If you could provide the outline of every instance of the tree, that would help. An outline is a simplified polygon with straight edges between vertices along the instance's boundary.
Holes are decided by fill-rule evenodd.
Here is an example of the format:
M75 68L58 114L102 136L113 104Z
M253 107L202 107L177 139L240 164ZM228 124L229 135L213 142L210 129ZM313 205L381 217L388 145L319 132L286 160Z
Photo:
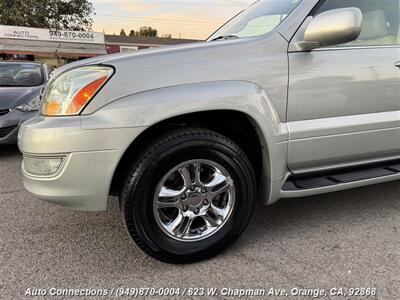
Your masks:
M136 30L130 30L129 36L133 37L137 36L146 37L156 37L158 32L157 30L151 27L142 26L139 30L135 31ZM125 36L126 34L124 30L122 28L120 35L121 35ZM172 36L170 35L169 35L170 37Z
M144 26L140 28L139 31L136 32L137 36L155 37L156 37L158 33L157 29L153 29L152 27L148 27Z
M94 12L93 4L88 0L71 0L67 1L63 0L0 0L0 24L6 25L48 28L60 30L90 30L93 22L92 15Z
M126 36L125 30L123 29L121 29L120 34L120 36Z

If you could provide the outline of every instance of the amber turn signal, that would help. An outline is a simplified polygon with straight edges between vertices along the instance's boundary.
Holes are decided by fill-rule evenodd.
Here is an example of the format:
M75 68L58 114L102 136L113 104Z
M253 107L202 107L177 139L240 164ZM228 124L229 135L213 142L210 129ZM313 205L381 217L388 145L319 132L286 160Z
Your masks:
M104 77L100 78L89 84L83 88L75 95L66 112L68 114L75 114L79 113L82 109L92 98L107 80L109 78L106 76L102 76Z

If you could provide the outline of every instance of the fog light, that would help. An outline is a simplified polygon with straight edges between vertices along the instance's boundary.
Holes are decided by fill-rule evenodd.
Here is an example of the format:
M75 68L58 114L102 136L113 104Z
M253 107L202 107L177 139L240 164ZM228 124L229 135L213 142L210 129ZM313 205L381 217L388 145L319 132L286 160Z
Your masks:
M53 175L57 173L60 169L65 157L40 157L26 156L24 155L23 163L23 167L26 172L33 175L46 176Z

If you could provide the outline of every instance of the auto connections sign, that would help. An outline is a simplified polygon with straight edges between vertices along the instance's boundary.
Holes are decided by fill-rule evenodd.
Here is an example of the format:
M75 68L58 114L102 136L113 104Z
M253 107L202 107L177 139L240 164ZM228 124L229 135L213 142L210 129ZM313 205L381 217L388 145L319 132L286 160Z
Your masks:
M25 27L0 25L0 39L13 39L26 40L49 41L79 43L105 44L104 34L95 32L73 31L57 30Z

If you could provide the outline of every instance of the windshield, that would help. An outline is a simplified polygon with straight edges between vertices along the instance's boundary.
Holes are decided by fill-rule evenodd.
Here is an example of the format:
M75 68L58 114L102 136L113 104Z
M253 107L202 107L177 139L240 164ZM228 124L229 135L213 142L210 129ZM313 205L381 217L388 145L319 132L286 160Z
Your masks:
M237 38L250 37L262 35L272 31L273 29L283 21L302 0L260 0L255 3L235 17L223 26L208 39L213 40L224 37L229 38Z
M0 87L24 87L39 86L44 83L44 76L41 65L37 64L21 63L0 63Z

